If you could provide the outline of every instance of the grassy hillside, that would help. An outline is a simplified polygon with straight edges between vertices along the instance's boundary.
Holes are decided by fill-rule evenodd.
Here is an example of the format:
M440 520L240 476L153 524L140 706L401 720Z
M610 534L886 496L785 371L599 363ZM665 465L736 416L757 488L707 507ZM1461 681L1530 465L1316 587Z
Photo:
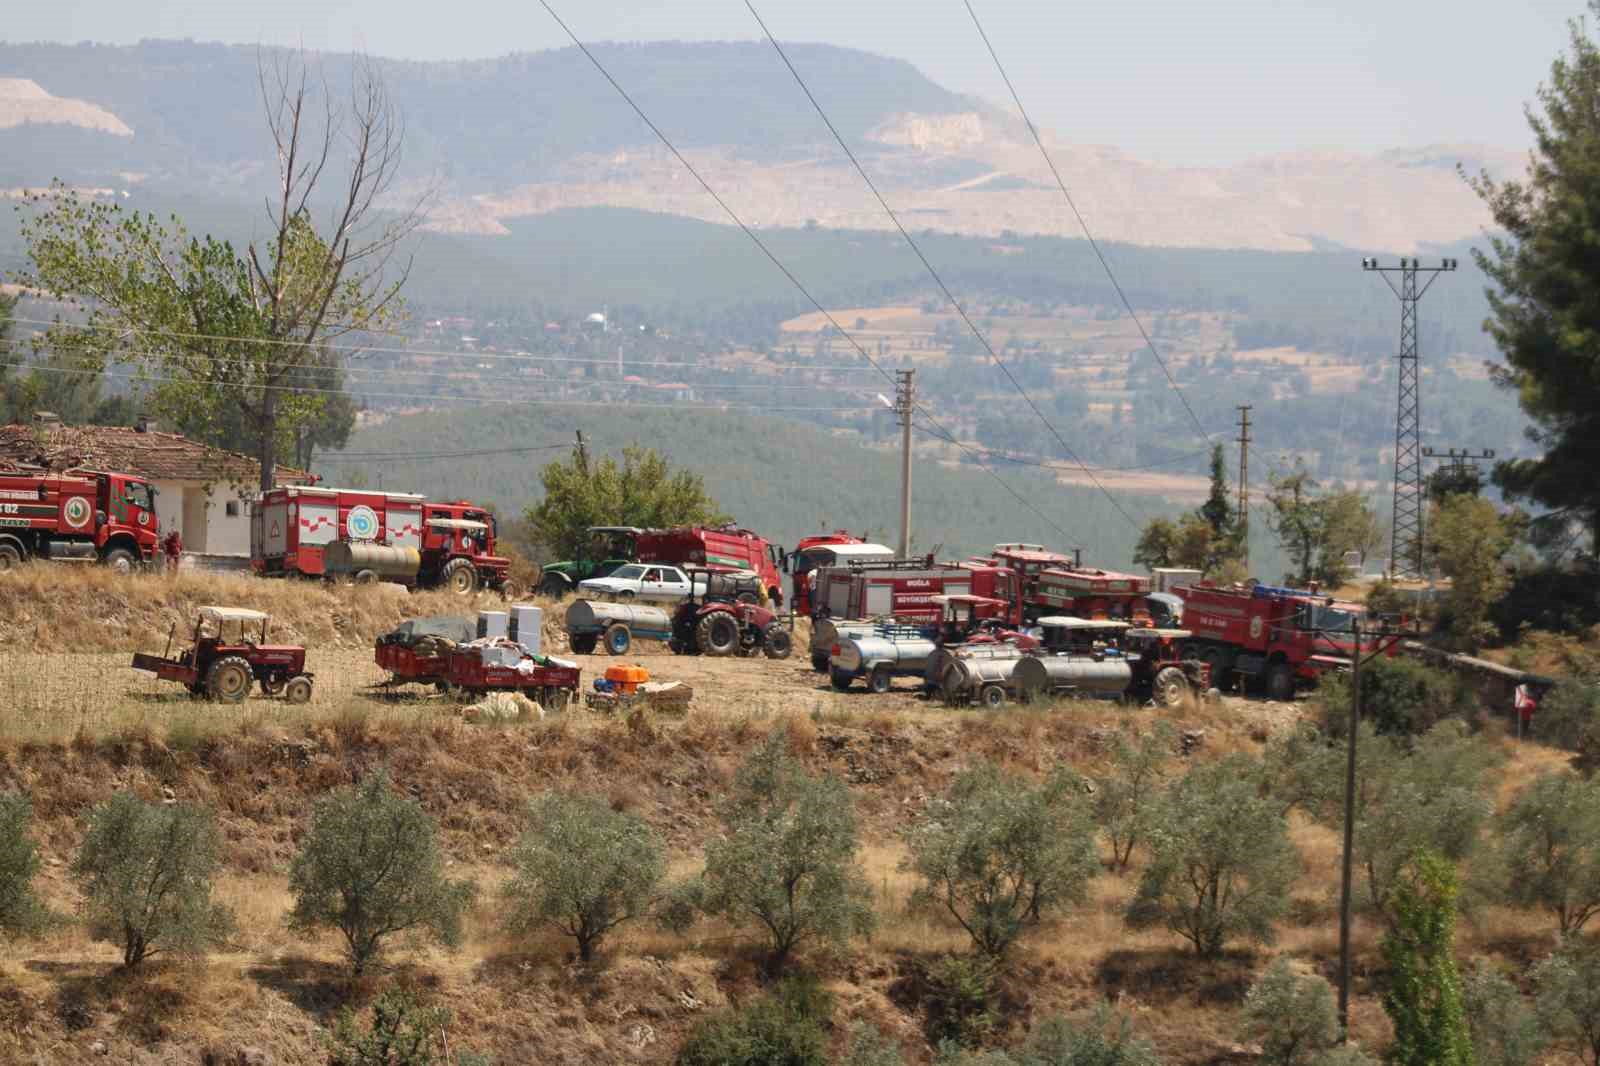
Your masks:
M872 446L856 435L838 436L808 425L719 412L607 411L584 408L490 409L400 416L353 435L350 452L459 451L565 444L580 427L594 451L614 454L633 442L654 447L674 464L701 474L714 498L741 522L782 544L790 544L806 533L841 527L892 539L898 535L898 462L894 450ZM926 549L942 543L948 553L974 551L1003 540L1062 544L1062 535L1012 498L993 478L975 469L953 469L920 462L914 476L913 532L916 544ZM541 497L540 468L560 451L459 459L373 462L325 456L315 466L332 483L346 483L363 476L368 484L438 495L457 494L495 502L507 511L519 510ZM1037 474L1006 470L1004 479L1087 549L1087 557L1109 567L1127 564L1136 534L1096 490L1061 486ZM1145 504L1152 515L1171 508Z

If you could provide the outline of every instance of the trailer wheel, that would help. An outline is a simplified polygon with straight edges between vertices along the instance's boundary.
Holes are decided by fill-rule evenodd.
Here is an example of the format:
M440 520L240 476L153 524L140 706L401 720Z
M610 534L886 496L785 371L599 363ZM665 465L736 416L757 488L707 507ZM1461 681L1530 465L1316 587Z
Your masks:
M883 694L889 692L892 686L892 676L886 667L880 666L873 669L869 675L868 684L869 690L875 694Z
M701 651L710 656L728 656L737 651L740 645L740 635L739 626L735 618L726 612L718 611L707 615L701 619L696 628L697 641Z
M979 698L984 707L991 709L998 709L1006 704L1006 693L1002 686L995 684L984 685L980 691Z
M827 672L831 659L830 655L813 652L810 657L812 669L817 672Z
M1160 706L1170 709L1178 707L1189 695L1191 691L1189 680L1180 668L1171 666L1161 669L1155 676L1152 688L1152 695L1155 702Z
M514 580L507 579L502 581L498 589L499 593L503 601L513 602L523 597L524 591L522 584Z
M117 574L125 575L133 572L137 564L137 559L133 553L123 548L113 548L105 553L102 559L102 564Z
M1265 676L1266 698L1282 702L1292 701L1295 693L1295 679L1293 667L1288 662L1281 661L1270 664Z
M788 659L792 651L792 639L790 634L779 622L773 622L768 625L763 634L763 650L768 658L776 660Z
M608 654L615 656L625 655L631 646L631 634L627 626L621 623L612 624L604 633L604 644Z
M379 580L379 575L374 571L370 569L362 569L355 573L353 579L354 584L359 585L369 585L376 584Z
M833 688L839 691L845 691L849 689L853 680L852 675L842 671L836 670L830 671L830 683Z
M571 650L577 654L588 655L595 653L599 638L597 634L588 633L584 634L575 634L570 637Z
M313 684L310 678L301 675L290 679L284 687L284 697L287 703L294 704L308 703L312 696Z
M15 545L8 543L0 544L0 572L12 571L23 562L23 555Z
M458 558L447 563L440 578L444 587L459 595L470 595L478 590L479 578L470 561Z
M213 663L206 675L206 690L213 700L237 704L245 699L254 679L251 667L244 658L229 655Z
M548 697L543 704L547 712L560 713L565 711L568 705L570 694L569 690L564 688L551 688Z

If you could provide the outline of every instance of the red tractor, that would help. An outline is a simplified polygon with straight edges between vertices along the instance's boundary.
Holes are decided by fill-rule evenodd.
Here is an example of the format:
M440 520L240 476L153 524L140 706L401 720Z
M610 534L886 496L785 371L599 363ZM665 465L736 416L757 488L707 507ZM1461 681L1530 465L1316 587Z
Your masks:
M688 568L691 593L674 611L668 646L674 654L719 656L764 654L770 659L786 659L792 651L792 636L773 611L754 602L761 592L762 578L755 574Z
M170 630L166 651L160 656L135 652L132 668L155 674L159 679L180 682L194 695L229 703L242 702L255 682L265 695L282 695L288 703L306 703L312 696L312 675L304 671L306 650L303 646L267 644L270 617L262 612L239 608L205 606L198 609L192 632L192 644L175 658L171 656L177 625Z

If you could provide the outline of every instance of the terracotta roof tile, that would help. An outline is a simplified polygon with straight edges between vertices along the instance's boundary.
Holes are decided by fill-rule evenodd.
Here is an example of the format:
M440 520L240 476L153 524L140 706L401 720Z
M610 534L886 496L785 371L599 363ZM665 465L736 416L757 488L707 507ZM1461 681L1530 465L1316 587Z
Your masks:
M0 459L58 470L83 466L137 474L151 479L208 482L227 480L253 483L258 479L259 463L246 455L197 442L175 433L139 430L123 426L69 426L57 424L0 425ZM279 464L274 472L278 483L312 481L310 473Z

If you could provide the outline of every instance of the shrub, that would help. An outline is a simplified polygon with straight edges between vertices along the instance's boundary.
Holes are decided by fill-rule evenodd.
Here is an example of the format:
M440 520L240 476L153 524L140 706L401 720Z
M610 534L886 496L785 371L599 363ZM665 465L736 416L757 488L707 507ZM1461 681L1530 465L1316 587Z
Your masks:
M1398 1066L1473 1066L1473 1053L1453 951L1456 916L1457 883L1453 866L1441 855L1423 849L1408 863L1393 891L1394 923L1379 945L1390 975L1382 1000L1395 1032L1388 1058Z
M1516 906L1545 909L1555 915L1562 936L1578 933L1600 909L1600 781L1586 780L1570 773L1544 774L1524 790L1496 820L1498 835L1496 854L1499 885L1506 900Z
M1021 935L1025 925L1082 900L1098 865L1094 828L1077 779L1061 771L1035 786L990 764L982 764L957 775L946 795L929 803L907 832L910 855L906 865L923 880L915 897L923 904L940 906L968 932L976 949L999 959Z
M662 841L649 824L636 815L615 811L601 798L546 793L529 804L529 825L510 857L516 872L503 891L510 908L506 923L517 932L546 923L576 940L580 959L589 962L597 945L615 926L646 913L665 868Z
M835 778L812 778L786 753L787 733L780 727L741 766L723 812L727 834L707 845L705 871L697 898L705 912L760 925L766 934L769 970L780 969L796 946L813 939L842 947L852 934L869 932L874 923L870 889L857 869L858 831L848 787Z
M1469 719L1478 708L1470 685L1458 675L1409 658L1372 658L1362 667L1363 721L1370 722L1381 736L1407 736L1425 733L1440 721L1450 718ZM1336 677L1319 688L1317 696L1324 731L1334 738L1344 738L1348 728L1352 685Z
M329 1066L431 1066L440 1061L435 1054L435 1047L449 1022L450 1014L446 1009L421 1007L408 991L392 988L375 999L371 1024L363 1029L349 1007L342 1009L328 1038Z
M192 806L147 804L128 792L119 792L90 811L85 839L72 867L85 899L90 935L121 946L125 966L134 967L149 955L164 952L196 956L228 935L233 927L229 910L211 900L211 880L218 862L219 838L210 812Z
M1095 820L1111 845L1113 867L1125 870L1136 847L1147 837L1153 812L1163 785L1166 766L1172 755L1174 731L1170 724L1158 720L1144 735L1130 734L1128 730L1119 731L1113 743L1111 754L1113 774L1097 782L1093 804Z
M1333 992L1328 983L1319 976L1298 972L1287 957L1280 956L1246 994L1243 1011L1243 1039L1259 1041L1265 1062L1278 1066L1306 1066L1320 1053L1336 1045L1340 1035Z
M327 926L341 931L354 971L359 974L381 953L385 939L397 934L428 934L448 948L460 943L462 917L475 894L475 885L445 879L433 822L416 801L399 796L390 789L388 775L381 770L368 775L355 787L334 792L316 804L310 829L291 867L290 888L295 900L289 919L291 927L304 932Z
M904 1059L899 1045L874 1026L859 1022L852 1026L849 1042L845 1054L839 1061L838 1066L902 1066Z
M1581 942L1572 942L1536 965L1530 973L1536 990L1535 1008L1538 1019L1552 1037L1583 1057L1593 1066L1600 1066L1600 950Z
M922 1003L925 1015L925 1033L935 1047L948 1043L969 1047L980 1045L992 1034L998 1020L993 1008L998 976L994 962L987 956L968 957L944 956L929 964L924 973L925 990Z
M1502 974L1480 962L1463 980L1463 998L1477 1066L1529 1066L1549 1042L1538 1019L1516 986Z
M1543 743L1571 751L1579 751L1600 732L1600 687L1585 681L1574 681L1553 687L1541 700L1531 722L1531 735Z
M1164 926L1188 940L1203 958L1219 955L1228 939L1242 936L1268 944L1274 936L1273 923L1287 908L1289 889L1298 873L1299 859L1289 838L1284 804L1260 794L1260 765L1248 757L1237 755L1194 767L1172 787L1159 809L1151 840L1152 860L1125 915L1133 928Z
M675 1059L678 1066L827 1066L825 1025L832 1011L832 999L813 982L783 981L772 994L764 996L743 1008L718 1012L698 1022L690 1033Z
M40 865L35 847L27 832L32 810L30 800L21 794L0 794L0 931L16 935L25 935L37 930L44 924L46 912L33 891L32 884Z

